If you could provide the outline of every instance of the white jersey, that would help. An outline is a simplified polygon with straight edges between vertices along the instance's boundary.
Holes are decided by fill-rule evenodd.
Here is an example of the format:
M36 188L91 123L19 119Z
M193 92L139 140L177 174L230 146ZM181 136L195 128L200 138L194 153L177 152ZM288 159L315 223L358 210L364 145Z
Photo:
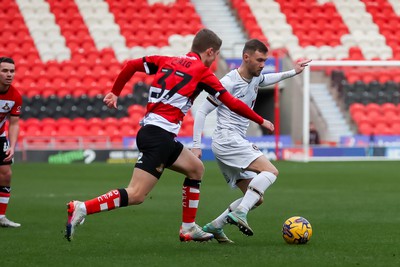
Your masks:
M277 82L283 79L294 76L296 74L294 70L280 73L274 73L261 75L257 77L253 77L251 81L247 81L242 78L237 69L231 71L220 80L224 87L235 97L242 101L253 110L257 96L259 87L263 87ZM248 119L241 116L231 110L214 97L208 96L208 100L216 106L218 106L217 111L217 125L216 132L220 131L224 129L234 131L244 138L246 134L250 121Z

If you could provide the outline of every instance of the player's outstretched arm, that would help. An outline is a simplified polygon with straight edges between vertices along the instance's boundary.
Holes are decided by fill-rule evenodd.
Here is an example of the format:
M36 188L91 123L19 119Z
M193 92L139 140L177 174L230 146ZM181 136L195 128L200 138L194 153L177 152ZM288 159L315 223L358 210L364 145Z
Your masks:
M308 60L300 60L296 62L295 63L294 69L288 71L275 73L268 73L263 75L264 80L263 80L261 84L262 86L266 86L274 84L288 78L290 78L302 72L311 60L306 59Z

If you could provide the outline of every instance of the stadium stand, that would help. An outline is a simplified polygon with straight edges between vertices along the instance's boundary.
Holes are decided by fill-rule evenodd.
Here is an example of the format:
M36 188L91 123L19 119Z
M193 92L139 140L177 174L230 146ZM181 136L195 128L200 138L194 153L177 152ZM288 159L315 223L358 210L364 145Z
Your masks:
M75 139L64 139L62 144L86 142L84 137L100 136L99 140L120 143L123 136L135 136L143 110L145 96L141 86L150 84L151 78L138 74L134 76L123 91L120 101L120 108L116 110L107 110L102 103L102 96L110 89L117 74L127 59L153 53L170 54L181 54L186 52L195 32L203 26L201 19L190 0L161 1L151 4L147 1L135 0L100 1L86 0L78 1L46 0L21 0L9 1L1 0L0 19L4 22L0 26L0 54L13 57L17 66L17 74L14 84L22 93L24 102L20 141L35 142L36 136L41 138L37 143L50 145L54 137L71 136L80 136ZM264 41L273 49L284 49L293 60L303 57L318 59L353 59L357 60L372 59L400 59L400 30L397 26L400 18L396 13L400 7L387 0L371 1L367 0L337 1L297 0L264 1L260 0L230 0L230 6L236 10L236 14L249 38L258 38ZM331 77L332 84L337 88L344 109L352 120L358 132L362 134L400 134L400 70L383 68L370 69L357 67L344 67L340 69L326 69L326 75ZM189 114L182 127L181 135L190 136L192 132L193 117ZM379 121L376 125L371 123L375 119ZM139 93L131 93L134 87Z

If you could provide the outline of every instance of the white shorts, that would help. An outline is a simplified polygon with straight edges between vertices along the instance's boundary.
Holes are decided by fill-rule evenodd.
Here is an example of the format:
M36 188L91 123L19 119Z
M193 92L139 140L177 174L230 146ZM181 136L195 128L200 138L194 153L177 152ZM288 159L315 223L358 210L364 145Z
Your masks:
M264 154L253 144L236 133L231 131L217 132L213 135L212 150L216 158L217 162L224 177L228 184L232 187L236 187L236 181L243 179L251 179L258 175L254 172L245 170L253 161Z

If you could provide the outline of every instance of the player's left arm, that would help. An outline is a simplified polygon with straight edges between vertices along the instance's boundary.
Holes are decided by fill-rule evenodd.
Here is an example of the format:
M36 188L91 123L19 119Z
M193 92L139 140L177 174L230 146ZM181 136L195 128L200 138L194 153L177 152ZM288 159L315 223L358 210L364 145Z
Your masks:
M271 73L265 74L263 75L263 79L260 84L262 86L266 86L274 84L283 80L294 76L302 72L311 60L300 60L295 63L294 69L288 71L276 73Z
M5 162L10 161L12 160L14 156L15 148L17 141L20 127L19 124L19 116L15 116L11 115L9 119L9 127L8 132L9 146L7 150L5 151L6 157L4 160Z

